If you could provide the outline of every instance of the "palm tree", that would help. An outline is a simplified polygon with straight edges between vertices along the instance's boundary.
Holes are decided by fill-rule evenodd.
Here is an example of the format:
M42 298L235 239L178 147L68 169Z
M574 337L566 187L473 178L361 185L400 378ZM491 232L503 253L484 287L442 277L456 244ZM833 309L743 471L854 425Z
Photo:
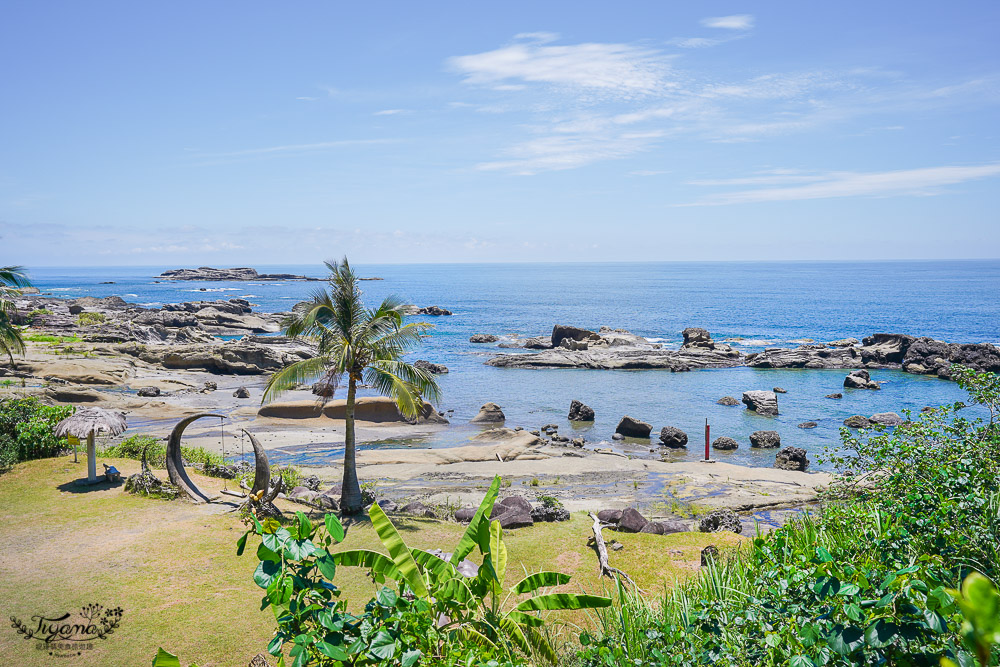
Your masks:
M30 287L30 282L26 276L24 268L19 266L0 267L0 353L5 353L13 366L13 354L24 354L24 343L19 330L13 325L13 318L15 311L13 298L19 294L18 288Z
M421 335L432 327L424 323L403 324L405 303L395 297L388 297L374 310L364 305L356 276L345 257L340 263L325 262L330 272L329 287L315 291L310 300L297 305L283 323L286 336L310 338L318 343L318 356L297 362L275 373L269 380L262 401L267 401L298 384L322 377L322 382L328 385L330 396L346 379L347 391L344 465L341 508L346 515L362 510L362 498L356 470L355 437L355 404L357 385L361 382L394 399L401 413L413 419L423 411L425 398L434 402L438 400L440 390L433 375L400 359L404 354L421 343Z

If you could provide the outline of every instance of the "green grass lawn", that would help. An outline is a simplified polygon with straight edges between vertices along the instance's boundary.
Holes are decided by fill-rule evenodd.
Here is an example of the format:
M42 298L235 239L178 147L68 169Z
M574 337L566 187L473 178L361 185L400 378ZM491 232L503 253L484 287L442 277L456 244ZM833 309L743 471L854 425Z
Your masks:
M257 562L250 548L242 558L235 555L235 542L244 529L237 515L219 507L133 497L121 488L73 488L72 481L86 474L86 456L74 464L71 456L23 463L0 477L0 591L5 617L15 616L30 626L32 615L61 615L92 603L125 609L119 629L80 656L55 659L19 635L9 624L0 634L0 654L4 664L133 666L149 664L159 645L202 667L244 665L258 652L263 652L275 628L271 611L258 611L262 592L250 579ZM596 553L586 545L592 526L585 514L576 514L570 521L510 531L505 534L509 556L508 583L516 583L523 573L552 568L574 576L566 590L601 593L612 582L598 579ZM701 548L707 544L734 545L741 539L734 535L685 533L668 536L616 534L606 531L607 539L615 538L626 547L611 554L611 564L630 574L647 593L658 596L671 582L696 570ZM464 526L447 521L393 518L409 546L450 551L464 531ZM360 610L375 588L361 570L342 568L335 581L352 608ZM382 548L369 524L351 526L343 548ZM138 471L138 461L107 459L127 475ZM192 475L205 491L221 490L223 481ZM589 617L579 614L559 620L589 626ZM303 509L288 503L283 510Z

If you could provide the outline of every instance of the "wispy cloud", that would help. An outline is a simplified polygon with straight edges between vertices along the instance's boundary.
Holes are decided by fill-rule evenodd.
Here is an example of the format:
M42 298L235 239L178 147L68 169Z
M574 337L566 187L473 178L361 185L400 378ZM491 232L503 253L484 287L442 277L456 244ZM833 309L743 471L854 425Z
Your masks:
M351 139L300 144L290 144L212 153L199 153L192 156L201 159L219 159L303 153L338 149L347 147L393 143L398 140L392 139Z
M754 16L747 14L741 14L739 15L733 15L717 17L709 17L701 20L701 24L706 27L736 30L748 30L752 28L754 24Z
M720 186L795 182L797 180L812 181L805 184L785 187L769 187L714 194L685 206L708 206L853 197L922 196L940 194L943 187L985 178L1000 176L1000 163L973 166L946 166L878 172L835 172L813 175L778 174L726 180L694 181L694 184Z
M374 115L379 116L386 116L404 114L409 113L409 111L404 109L385 109L374 112Z
M466 83L515 91L526 84L542 84L603 91L625 97L648 95L662 90L666 82L668 56L657 50L628 44L602 43L586 43L571 45L550 45L558 36L548 33L525 33L517 36L515 43L496 50L475 54L452 57L447 62L449 67L463 75Z

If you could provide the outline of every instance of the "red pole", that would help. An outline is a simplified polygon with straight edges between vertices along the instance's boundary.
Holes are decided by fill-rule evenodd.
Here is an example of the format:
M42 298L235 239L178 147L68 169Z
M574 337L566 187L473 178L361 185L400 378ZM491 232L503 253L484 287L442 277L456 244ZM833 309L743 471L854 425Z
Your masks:
M710 451L709 447L710 439L710 428L707 417L706 419L705 430L705 459L706 461L710 460Z

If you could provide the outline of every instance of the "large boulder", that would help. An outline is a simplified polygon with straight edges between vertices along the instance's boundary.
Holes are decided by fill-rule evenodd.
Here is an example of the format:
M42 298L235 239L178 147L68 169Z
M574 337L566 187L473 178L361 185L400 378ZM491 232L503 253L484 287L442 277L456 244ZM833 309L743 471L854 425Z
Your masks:
M510 496L499 501L494 506L490 519L499 521L502 528L506 529L530 526L534 523L531 513L532 509L530 503L521 496Z
M699 348L714 349L715 345L708 330L701 328L691 327L685 329L682 333L684 341L682 347L685 348Z
M734 438L723 436L713 440L712 446L714 449L723 450L734 450L739 447L738 443Z
M698 522L698 528L700 532L714 532L731 531L738 534L742 532L743 527L738 515L734 511L727 509L716 509L705 516Z
M878 390L881 388L879 384L871 380L870 375L867 370L859 369L850 372L845 378L844 383L844 387L848 388Z
M644 517L634 508L628 508L623 510L621 518L618 524L618 530L623 532L640 533L649 521Z
M470 522L478 510L472 507L464 507L455 511L454 516L457 521L465 523Z
M806 471L810 463L805 451L805 449L789 446L782 449L777 453L774 465L775 468L786 470L801 471Z
M641 438L649 438L652 428L651 424L645 422L626 415L620 421L616 429L616 433L626 437Z
M779 415L777 397L773 391L753 390L742 393L742 402L751 410L761 415L770 416Z
M688 441L688 437L686 433L680 429L672 426L666 426L661 429L659 440L664 446L672 448L683 448L687 446Z
M886 365L902 363L910 346L914 342L915 338L911 336L902 334L876 333L863 339L860 350L863 361L867 364Z
M575 341L585 341L592 340L597 341L601 340L600 336L596 333L592 331L571 326L558 324L553 327L551 338L551 343L553 347L559 347L561 343L564 339L569 339Z
M595 413L593 409L577 400L573 400L569 410L568 419L572 421L591 422L595 420Z
M560 505L543 505L532 508L530 514L532 519L536 522L558 522L570 520L570 512Z
M770 449L776 448L780 446L780 436L777 431L764 430L753 432L750 436L751 447L755 448Z
M482 406L478 414L471 419L469 423L501 423L505 422L505 416L499 405L489 402Z
M606 510L601 510L596 514L599 520L604 523L612 523L616 524L620 522L623 514L623 511L619 509L604 509Z

